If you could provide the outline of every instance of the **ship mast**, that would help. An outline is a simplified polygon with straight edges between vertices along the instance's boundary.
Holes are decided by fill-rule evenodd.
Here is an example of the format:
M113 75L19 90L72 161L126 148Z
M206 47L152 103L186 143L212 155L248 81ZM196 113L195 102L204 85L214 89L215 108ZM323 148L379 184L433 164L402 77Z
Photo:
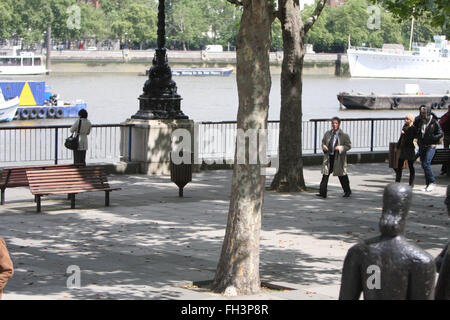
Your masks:
M414 16L412 16L411 29L410 40L409 47L409 51L411 51L412 47L413 32L414 28Z

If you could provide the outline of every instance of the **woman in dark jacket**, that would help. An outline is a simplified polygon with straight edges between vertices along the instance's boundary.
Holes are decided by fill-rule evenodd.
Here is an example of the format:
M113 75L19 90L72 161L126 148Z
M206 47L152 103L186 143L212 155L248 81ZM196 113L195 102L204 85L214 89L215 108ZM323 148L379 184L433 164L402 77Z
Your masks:
M408 114L405 119L404 125L402 129L400 137L397 143L397 148L400 153L398 161L398 165L396 169L394 169L396 173L396 183L401 181L403 165L405 160L407 161L410 173L409 178L409 184L412 188L414 184L415 172L414 166L415 154L415 146L413 141L415 138L417 133L415 125L413 126L414 121L414 117L412 114Z

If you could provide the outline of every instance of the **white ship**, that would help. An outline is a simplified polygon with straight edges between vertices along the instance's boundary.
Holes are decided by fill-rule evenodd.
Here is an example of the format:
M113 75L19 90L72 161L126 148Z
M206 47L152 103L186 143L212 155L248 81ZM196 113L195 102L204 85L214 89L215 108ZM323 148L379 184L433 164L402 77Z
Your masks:
M358 77L381 78L402 78L425 79L450 79L450 41L446 40L445 36L434 36L434 43L429 43L425 46L413 45L411 51L405 51L401 45L392 46L384 45L382 49L350 47L347 51L351 77Z
M22 52L18 55L16 52L16 48L13 48L13 54L11 55L0 56L0 75L36 75L48 73L44 64L44 57L40 55L36 55L31 52Z

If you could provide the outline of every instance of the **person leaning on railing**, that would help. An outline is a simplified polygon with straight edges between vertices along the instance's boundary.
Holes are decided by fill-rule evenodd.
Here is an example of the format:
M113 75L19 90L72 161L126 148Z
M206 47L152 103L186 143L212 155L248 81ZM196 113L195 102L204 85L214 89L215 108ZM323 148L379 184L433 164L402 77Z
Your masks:
M87 111L85 109L81 109L78 114L79 118L75 122L69 130L73 133L77 133L79 129L79 145L77 150L74 150L74 164L79 164L86 165L86 152L88 148L88 141L87 137L90 133L92 127L91 122L87 119L88 115Z
M13 264L9 255L9 253L7 249L5 241L1 238L0 239L0 299L1 301L2 297L3 290L6 285L8 281L13 275L14 271L13 270Z

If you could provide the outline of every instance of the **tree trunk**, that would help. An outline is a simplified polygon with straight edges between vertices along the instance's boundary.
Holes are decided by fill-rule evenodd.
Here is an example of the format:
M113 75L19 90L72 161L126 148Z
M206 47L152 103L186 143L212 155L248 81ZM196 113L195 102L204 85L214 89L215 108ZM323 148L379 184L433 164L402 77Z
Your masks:
M234 163L231 196L227 226L220 259L213 284L213 291L233 295L243 295L254 294L260 291L259 258L259 243L265 183L265 176L261 174L260 160L257 164L249 164L250 151L247 144L245 148L246 164L238 163L236 153ZM244 8L237 40L237 81L239 100L237 127L245 131L249 129L266 129L269 103L269 96L271 84L269 61L269 51L271 40L271 26L273 19L273 8L268 0L243 0ZM236 151L244 146L236 144Z
M279 16L282 26L283 46L284 56L282 64L281 83L281 98L280 121L279 144L279 168L271 184L271 189L280 192L290 192L303 191L306 189L303 172L302 147L302 79L303 61L305 52L304 45L304 32L302 19L299 13L300 9L298 0L279 0Z

